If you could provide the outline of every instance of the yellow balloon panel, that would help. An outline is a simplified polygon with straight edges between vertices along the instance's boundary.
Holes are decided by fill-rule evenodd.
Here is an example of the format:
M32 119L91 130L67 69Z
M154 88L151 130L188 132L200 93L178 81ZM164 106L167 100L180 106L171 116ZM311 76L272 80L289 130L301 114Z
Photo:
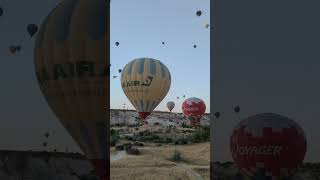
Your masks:
M52 11L44 22L38 34L34 50L35 68L40 88L46 99L49 105L64 126L79 145L89 159L102 159L107 157L107 144L109 140L107 137L107 103L109 100L109 90L107 87L109 84L109 34L107 31L109 24L109 18L107 15L107 3L103 0L64 0Z
M122 88L124 92L130 101L138 112L152 112L164 98L168 92L170 88L171 82L171 76L169 70L161 61L150 58L140 58L132 61L125 66L122 72L121 81Z

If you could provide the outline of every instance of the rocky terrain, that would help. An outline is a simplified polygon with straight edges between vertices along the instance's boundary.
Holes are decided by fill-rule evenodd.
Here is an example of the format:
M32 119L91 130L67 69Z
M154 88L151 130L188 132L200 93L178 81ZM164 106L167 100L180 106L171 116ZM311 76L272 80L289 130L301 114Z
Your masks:
M165 127L171 125L176 126L180 126L183 124L181 123L186 123L186 122L182 113L175 113L165 112L155 111L145 120L151 125L157 123L158 123ZM114 109L110 111L110 125L113 126L126 126L135 125L139 123L137 116L138 116L137 112L132 110L126 110ZM206 125L208 126L210 123L210 118L208 112L206 115L205 113L201 119L200 125Z
M208 137L208 128L210 124L209 114L205 114L200 123L202 127L197 129L188 127L181 113L155 112L147 119L148 124L141 123L135 111L125 110L111 110L111 127L114 143L110 149L111 153L111 174L114 179L126 179L122 176L124 168L128 174L126 177L131 178L145 173L157 169L158 174L154 177L155 173L144 176L150 179L156 179L160 177L166 178L176 175L178 179L209 179L209 163L210 151ZM77 153L48 152L16 151L2 150L0 153L0 180L96 180L95 174L93 169L85 157ZM238 170L236 166L231 162L214 162L212 176L218 180L234 180ZM300 169L293 180L320 180L320 163L305 163ZM171 156L177 149L179 156ZM206 155L204 156L197 156L198 153ZM127 148L129 143L133 149ZM171 159L176 157L176 161Z

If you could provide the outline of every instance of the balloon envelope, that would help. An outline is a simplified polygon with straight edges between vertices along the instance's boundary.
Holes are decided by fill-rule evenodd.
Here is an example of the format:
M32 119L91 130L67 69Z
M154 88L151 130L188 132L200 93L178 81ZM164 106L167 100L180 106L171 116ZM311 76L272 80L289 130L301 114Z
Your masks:
M215 112L214 114L217 119L220 117L220 112Z
M122 88L125 94L128 98L131 103L135 108L139 114L140 118L145 119L154 110L167 94L170 88L171 82L171 76L169 71L167 67L163 63L158 60L150 58L138 58L128 63L124 68L121 76L121 80Z
M237 113L241 112L240 111L240 107L239 106L235 106L237 107L234 107L234 111Z
M17 49L16 46L10 46L10 48L9 49L12 54L14 54L15 53Z
M0 5L0 16L2 16L4 11L3 10L3 9Z
M293 174L302 163L306 152L306 140L305 135L302 129L295 121L283 116L271 113L266 113L262 114L258 114L247 118L241 121L234 129L230 139L230 147L232 156L235 162L242 172L242 173L252 177L256 174L258 169L264 169L266 172L265 176L274 177L288 177Z
M38 26L34 24L30 24L27 26L27 30L30 36L32 37L38 30Z
M175 106L175 103L173 101L169 101L168 103L167 101L167 108L169 109L170 113Z
M107 87L109 84L109 31L109 1L101 0L64 0L52 11L44 21L37 36L34 52L34 58L36 74L40 88L47 102L62 124L77 143L95 168L97 173L100 178L105 180L109 178L109 150L107 147L109 139L108 136L107 106L109 101L109 91Z
M21 46L16 46L16 50L19 51L21 50Z
M200 123L200 120L202 116L205 112L206 108L206 106L203 100L200 99L195 97L192 97L187 99L183 102L182 107L183 113L186 119L186 120L190 121L191 125L196 125Z
M200 10L199 9L196 13L197 16L201 16L202 15L202 11Z

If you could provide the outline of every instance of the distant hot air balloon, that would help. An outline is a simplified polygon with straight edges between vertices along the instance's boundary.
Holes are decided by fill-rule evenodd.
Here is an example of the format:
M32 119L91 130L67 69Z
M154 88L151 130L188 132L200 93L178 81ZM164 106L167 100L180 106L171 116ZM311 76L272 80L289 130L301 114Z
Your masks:
M110 65L109 61L110 53L109 29L110 1L102 0L67 0L60 3L48 16L44 21L40 29L36 39L34 53L35 70L40 88L47 102L62 124L77 143L86 156L94 167L97 174L101 180L108 180L110 175L108 140L108 123L107 109L109 102L109 95Z
M117 45L115 46L119 46L119 42L114 43Z
M220 117L220 112L215 112L214 114L217 119Z
M171 76L169 70L161 61L150 58L140 58L132 61L127 64L124 68L121 77L121 82L123 91L137 111L141 119L145 119L158 105L161 102L168 92L171 84Z
M205 112L206 108L206 106L203 100L200 99L195 97L192 97L187 99L183 102L182 107L183 113L186 119L186 120L190 121L191 125L195 126L196 125L200 123L200 120L202 116Z
M15 47L17 46L10 46L9 49L12 54L16 53L17 48Z
M113 78L116 78L118 76L113 76Z
M196 14L199 18L202 14L202 11L200 10L199 9L196 13Z
M277 114L269 113L265 113L259 114L247 118L238 123L238 124L234 129L230 139L230 147L232 156L235 162L243 174L258 179L277 179L290 177L298 168L303 162L307 148L307 143L305 135L301 127L294 121L286 117Z
M122 69L118 69L118 72L121 73L122 71Z
M239 113L240 112L240 108L241 107L238 106L234 107L234 109L235 113Z
M27 30L30 36L33 37L33 36L38 30L38 26L34 24L30 24L27 26Z
M162 42L163 46L165 43L166 42Z
M21 46L19 45L20 46L16 46L16 50L19 51L21 50Z
M179 99L179 97L176 98Z
M45 143L44 141L43 146L46 147L47 145L46 141Z
M211 26L208 24L205 25L207 29L208 28Z
M2 16L4 12L2 7L0 5L0 16Z
M49 132L45 133L45 137L47 138L51 135L48 133Z
M192 46L195 48L198 46L196 45Z
M187 97L185 96L187 95L183 95L183 98Z
M170 113L175 106L175 103L173 101L169 101L168 103L167 101L167 108L169 109Z

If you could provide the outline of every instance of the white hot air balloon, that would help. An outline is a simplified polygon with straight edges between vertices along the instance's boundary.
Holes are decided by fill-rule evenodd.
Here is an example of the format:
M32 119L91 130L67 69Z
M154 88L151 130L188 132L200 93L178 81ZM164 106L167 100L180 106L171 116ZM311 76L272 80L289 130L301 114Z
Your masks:
M170 113L175 106L175 103L173 101L169 101L168 103L167 101L167 108L169 109Z

